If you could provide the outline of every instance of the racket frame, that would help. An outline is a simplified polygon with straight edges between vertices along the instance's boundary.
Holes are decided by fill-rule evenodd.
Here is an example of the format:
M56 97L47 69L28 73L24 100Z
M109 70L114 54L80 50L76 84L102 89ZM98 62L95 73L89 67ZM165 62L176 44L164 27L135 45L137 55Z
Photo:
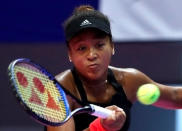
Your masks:
M92 104L89 104L81 102L80 100L73 95L58 82L47 70L38 64L35 64L32 60L25 58L19 58L10 63L9 67L8 68L8 74L10 78L11 86L13 86L13 92L15 95L18 101L22 106L27 113L34 119L38 122L44 125L57 126L59 126L63 124L69 120L73 115L81 114L82 113L86 113L99 117L105 118L113 113L109 110ZM55 123L56 122L51 122L42 118L32 111L30 109L26 104L22 98L21 99L21 94L16 90L18 90L18 86L16 82L14 74L15 74L14 69L14 68L17 63L24 63L31 64L37 68L42 72L48 76L49 76L49 79L53 81L59 91L63 96L64 100L64 105L65 103L67 112L66 117L63 121ZM71 112L69 106L69 104L66 98L66 95L68 95L74 99L81 107L76 109ZM100 111L101 110L103 111Z
M69 117L70 114L69 111L70 113L69 109L70 111L69 105L66 99L65 100L66 96L65 91L63 91L63 89L59 83L58 83L54 77L43 68L39 65L34 63L34 62L29 59L25 58L20 58L18 59L17 59L10 63L9 67L8 68L8 74L10 78L11 85L13 88L13 93L16 97L18 101L22 106L25 111L33 118L40 123L44 125L47 125L58 126L66 122L68 117ZM17 63L27 63L32 65L37 68L42 72L48 76L50 80L52 80L56 86L56 87L60 93L60 94L64 96L61 98L65 99L63 101L66 106L65 106L67 111L66 112L66 119L60 123L59 122L57 123L51 122L40 117L38 115L32 111L30 109L21 97L21 95L18 90L18 86L16 81L15 78L14 73L15 75L14 68Z

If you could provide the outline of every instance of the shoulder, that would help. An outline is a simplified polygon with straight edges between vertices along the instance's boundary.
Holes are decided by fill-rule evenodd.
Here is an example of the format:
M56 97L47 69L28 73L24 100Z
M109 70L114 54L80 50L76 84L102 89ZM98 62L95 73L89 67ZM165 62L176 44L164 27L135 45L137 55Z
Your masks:
M140 71L134 68L120 68L109 66L109 67L113 72L116 79L122 86L125 92L128 99L132 102L136 100L136 92L139 87L144 84L148 83L152 83L152 81L147 75Z
M67 70L63 71L65 72L62 72L55 76L56 79L63 87L64 88L68 91L74 96L75 96L75 99L77 99L81 100L79 93L79 92L76 87L74 80L74 78L70 69ZM68 96L67 97L67 98L69 102L70 107L72 110L75 109L75 108L80 106L79 104L74 101L74 99Z
M115 76L118 81L123 81L123 83L125 79L129 77L132 78L134 78L142 75L143 73L138 70L134 68L121 68L110 66L109 67L113 72Z
M68 81L72 81L73 79L72 74L70 69L66 70L65 71L60 73L55 76L56 80L60 83L64 85L65 83L66 85Z
M70 78L71 78L71 70L69 69L66 70L56 75L55 78L58 79L56 80L60 82L61 81L62 81L67 78L67 79Z
M65 88L75 96L77 97L76 91L77 93L77 91L75 87L76 86L74 82L74 79L72 73L70 69L69 69L67 70L66 70L62 72L55 76L56 80Z
M134 68L121 68L110 66L109 67L113 72L117 80L121 81L121 79L124 83L125 82L132 80L136 80L145 81L149 82L147 81L151 79L145 74L139 70Z

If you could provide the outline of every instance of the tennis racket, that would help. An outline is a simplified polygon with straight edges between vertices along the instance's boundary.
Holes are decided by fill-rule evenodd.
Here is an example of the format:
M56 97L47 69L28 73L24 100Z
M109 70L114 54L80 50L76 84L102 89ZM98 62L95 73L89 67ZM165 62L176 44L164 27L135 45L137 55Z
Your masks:
M10 79L11 82L13 86L13 91L19 103L23 106L25 111L31 116L39 122L45 125L58 126L63 124L67 121L74 115L82 113L88 113L95 116L103 118L105 118L110 115L111 115L112 111L92 104L85 105L82 103L68 91L61 85L60 85L54 77L44 68L28 59L24 58L20 58L15 60L11 62L8 68L8 72ZM70 109L67 97L65 96L69 96L72 98L81 105L83 106L72 111Z

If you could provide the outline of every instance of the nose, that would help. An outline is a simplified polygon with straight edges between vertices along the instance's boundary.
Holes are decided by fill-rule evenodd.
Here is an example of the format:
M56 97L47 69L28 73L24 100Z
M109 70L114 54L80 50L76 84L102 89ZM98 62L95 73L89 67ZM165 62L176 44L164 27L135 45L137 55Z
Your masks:
M92 61L98 58L96 57L98 56L96 50L97 49L91 48L90 48L88 52L87 58L88 60Z

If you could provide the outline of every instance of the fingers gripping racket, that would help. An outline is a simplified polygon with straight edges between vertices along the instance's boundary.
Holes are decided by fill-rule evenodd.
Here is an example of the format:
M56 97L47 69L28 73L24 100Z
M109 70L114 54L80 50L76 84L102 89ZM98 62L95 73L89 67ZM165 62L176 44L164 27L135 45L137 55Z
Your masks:
M30 60L29 59L21 58L22 59L17 59L10 63L9 68L8 66L8 71L12 85L13 85L13 90L19 103L23 106L25 111L35 119L45 125L58 126L64 124L70 118L74 115L82 113L88 113L95 116L103 118L105 118L110 115L111 115L112 111L95 105L89 104L91 105L85 105L82 103L80 103L83 107L75 109L74 111L70 111L68 100L67 101L66 95L70 96L77 101L71 93L70 93L62 86L57 82L55 78L42 67L39 65L34 63Z

